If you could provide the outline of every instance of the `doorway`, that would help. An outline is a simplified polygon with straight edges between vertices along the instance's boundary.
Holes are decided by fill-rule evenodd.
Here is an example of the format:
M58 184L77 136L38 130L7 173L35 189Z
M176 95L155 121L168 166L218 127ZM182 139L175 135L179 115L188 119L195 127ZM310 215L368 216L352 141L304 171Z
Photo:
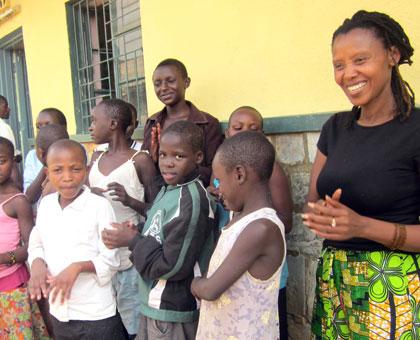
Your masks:
M25 52L22 32L21 28L0 39L0 94L6 97L9 103L10 111L9 123L15 135L16 143L16 148L21 151L23 157L25 156L32 146L33 142L33 128L27 74Z

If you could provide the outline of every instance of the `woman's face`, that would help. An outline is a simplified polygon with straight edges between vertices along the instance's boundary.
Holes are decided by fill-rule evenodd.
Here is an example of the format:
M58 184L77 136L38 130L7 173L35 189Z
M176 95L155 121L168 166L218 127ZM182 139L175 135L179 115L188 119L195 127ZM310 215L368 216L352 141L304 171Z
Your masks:
M356 28L345 34L338 35L333 41L332 50L335 81L342 89L353 105L367 109L372 106L381 108L392 98L391 83L391 74L392 68L399 61L400 55L399 51L395 48L385 49L382 41L376 36L374 31L367 29Z

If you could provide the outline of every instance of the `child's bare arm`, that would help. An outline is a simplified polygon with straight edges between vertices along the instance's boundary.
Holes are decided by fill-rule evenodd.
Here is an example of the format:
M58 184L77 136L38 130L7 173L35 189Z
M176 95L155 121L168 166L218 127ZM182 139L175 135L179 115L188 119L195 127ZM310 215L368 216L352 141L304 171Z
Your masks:
M141 152L134 158L137 174L140 181L143 185L145 194L144 201L147 203L152 203L160 189L155 183L155 181L157 174L157 170L155 165L153 161L149 155L145 152Z
M292 228L292 221L293 203L290 190L288 179L284 171L278 161L275 161L272 174L269 181L269 187L271 196L271 200L274 208L276 210L277 214L284 224L286 233L290 232Z
M250 224L240 235L233 246L229 254L212 276L207 278L197 278L193 280L191 287L192 293L197 297L206 300L215 300L247 271L256 278L265 280L271 277L275 272L281 263L284 256L283 242L281 232L277 226L267 220L259 220Z
M46 178L46 175L45 168L42 168L32 183L27 187L26 191L26 195L30 203L32 204L36 203L41 196L42 192L42 185Z
M17 218L21 236L21 245L17 248L13 250L14 257L16 262L20 263L25 262L28 256L27 247L28 249L29 236L31 231L34 224L32 210L31 206L25 196L22 195L15 198L9 202L3 207L7 215L12 217ZM4 253L0 255L0 264L10 264L12 259L10 253Z

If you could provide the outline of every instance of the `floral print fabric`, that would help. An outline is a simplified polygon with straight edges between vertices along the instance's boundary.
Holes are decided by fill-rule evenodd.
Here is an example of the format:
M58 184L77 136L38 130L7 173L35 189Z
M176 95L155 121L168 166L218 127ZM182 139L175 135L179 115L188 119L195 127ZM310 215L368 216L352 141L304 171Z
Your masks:
M0 292L0 339L17 340L29 340L33 339L38 340L50 339L40 312L37 303L30 301L28 292L26 287L21 287L8 291Z
M385 339L408 340L420 339L420 255L387 251L375 251L369 252L340 250L333 248L326 248L320 258L317 273L317 283L312 330L315 339Z

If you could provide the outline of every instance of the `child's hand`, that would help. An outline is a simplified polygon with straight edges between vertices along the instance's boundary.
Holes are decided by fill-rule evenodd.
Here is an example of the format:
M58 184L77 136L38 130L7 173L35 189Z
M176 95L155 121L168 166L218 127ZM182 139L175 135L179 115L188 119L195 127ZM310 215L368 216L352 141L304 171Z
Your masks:
M61 294L61 303L70 298L71 290L74 284L74 283L81 271L81 266L77 263L73 263L70 265L56 276L54 277L49 275L47 281L50 285L52 297L51 298L51 302L54 303L58 295Z
M31 268L31 276L28 284L28 288L31 300L39 300L43 297L46 298L48 297L49 289L47 285L47 278L49 274L46 264L42 259L38 258L33 261Z
M112 200L121 202L122 204L129 207L132 199L127 193L124 187L120 184L116 182L112 182L107 185L108 191L110 191L108 195L113 196Z
M190 288L191 292L194 296L195 298L200 299L197 295L196 289L199 284L199 282L203 280L203 278L201 277L195 277L192 282Z
M152 128L151 133L151 142L150 155L153 161L156 163L158 162L158 153L161 130L161 127L159 123L157 123L155 127Z
M138 232L136 226L131 222L126 222L122 223L113 223L111 224L114 229L104 229L102 232L102 239L106 247L111 249L130 246L129 245Z
M97 194L95 195L102 196L103 198L103 193L107 191L107 190L96 187L91 187L90 189L92 193Z

